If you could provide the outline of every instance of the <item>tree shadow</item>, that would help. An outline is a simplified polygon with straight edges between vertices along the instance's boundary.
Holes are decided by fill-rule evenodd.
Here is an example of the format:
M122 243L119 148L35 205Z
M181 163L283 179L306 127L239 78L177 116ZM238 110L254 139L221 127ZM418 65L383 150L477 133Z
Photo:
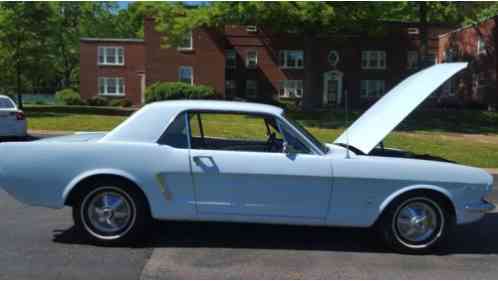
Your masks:
M148 231L148 235L139 242L120 246L135 248L175 248L179 247L194 248L223 248L246 249L284 249L293 250L386 253L393 253L384 246L381 239L373 229L353 228L323 227L250 224L203 222L155 222ZM441 248L434 251L434 255L465 254L498 254L498 214L492 213L485 216L480 222L457 227L446 244ZM54 232L53 242L67 244L82 244L99 245L85 240L76 229L72 227L66 230L58 230Z

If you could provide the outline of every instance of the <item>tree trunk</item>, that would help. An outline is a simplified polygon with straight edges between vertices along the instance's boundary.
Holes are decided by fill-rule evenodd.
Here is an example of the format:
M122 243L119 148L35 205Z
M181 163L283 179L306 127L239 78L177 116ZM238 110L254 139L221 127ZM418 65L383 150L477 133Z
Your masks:
M419 16L420 28L419 26L420 33L420 37L419 60L419 65L423 68L428 65L427 57L428 55L428 44L429 46L428 37L428 31L427 24L428 26L427 11L427 2L423 1L425 2L419 2Z

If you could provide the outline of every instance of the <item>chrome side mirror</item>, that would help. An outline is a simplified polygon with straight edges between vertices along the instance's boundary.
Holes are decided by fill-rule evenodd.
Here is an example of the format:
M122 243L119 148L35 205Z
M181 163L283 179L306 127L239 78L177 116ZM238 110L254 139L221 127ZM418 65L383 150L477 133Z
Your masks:
M285 140L282 145L282 152L287 154L289 152L288 145L288 144Z

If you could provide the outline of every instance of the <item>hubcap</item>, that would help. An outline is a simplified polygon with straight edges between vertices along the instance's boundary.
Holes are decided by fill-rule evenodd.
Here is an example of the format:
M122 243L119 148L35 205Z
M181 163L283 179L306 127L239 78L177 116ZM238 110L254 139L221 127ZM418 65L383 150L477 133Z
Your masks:
M105 233L113 233L122 231L129 223L132 217L132 209L128 201L122 194L112 191L105 191L95 195L89 203L87 208L87 212L90 224L96 229Z
M418 201L406 204L399 212L396 221L396 225L400 235L403 239L412 242L421 242L426 240L434 234L438 226L438 217L434 208L426 203L424 202Z

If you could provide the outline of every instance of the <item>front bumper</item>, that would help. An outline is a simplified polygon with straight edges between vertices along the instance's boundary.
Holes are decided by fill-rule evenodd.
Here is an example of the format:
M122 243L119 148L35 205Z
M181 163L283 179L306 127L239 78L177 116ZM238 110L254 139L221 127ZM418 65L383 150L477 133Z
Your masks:
M485 200L483 200L480 202L472 203L465 206L465 210L466 212L475 213L487 213L493 211L496 207L495 205Z

